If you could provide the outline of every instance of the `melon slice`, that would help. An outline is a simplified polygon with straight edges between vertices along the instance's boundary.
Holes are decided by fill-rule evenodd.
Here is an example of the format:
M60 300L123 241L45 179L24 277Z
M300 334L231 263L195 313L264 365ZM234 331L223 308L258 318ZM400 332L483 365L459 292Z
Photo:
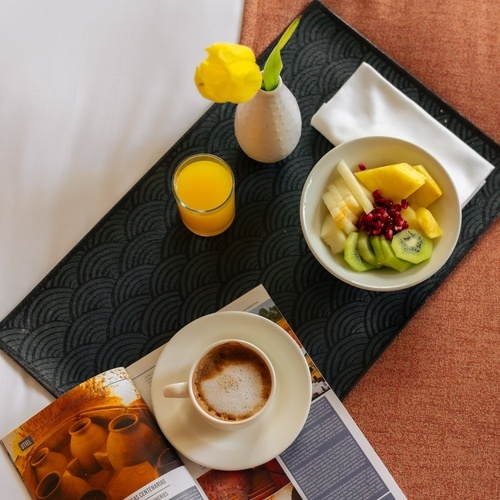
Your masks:
M330 214L326 214L322 226L320 236L323 241L330 247L331 251L335 254L342 253L344 249L345 243L347 237L344 231L342 231L334 221Z
M327 186L327 190L331 195L333 200L336 204L343 200L343 195L338 189L336 185L336 182L332 182Z
M333 211L337 206L338 201L335 198L332 194L330 190L327 190L322 196L323 201L325 204L329 212L332 213Z
M355 225L358 219L358 217L349 207L343 199L342 201L337 204L337 206L340 210L341 213L347 218Z
M354 174L343 159L338 162L337 169L340 175L347 185L352 194L356 199L362 207L365 213L369 213L373 208L373 204L372 202L360 185Z
M338 193L335 195L335 187L332 191L332 185L330 185L325 193L323 193L322 198L332 218L336 224L346 235L353 231L357 231L356 224L358 217L351 211L342 198L338 198Z
M426 179L424 175L407 163L399 163L360 171L355 173L356 178L366 186L371 191L380 190L383 197L398 203L403 199L406 199L424 184Z
M337 177L334 182L334 185L341 196L342 196L343 200L350 210L359 217L364 211L362 207L354 196L342 177Z
M334 184L343 198L345 199L347 196L352 195L351 191L341 176L340 175L335 178L334 183Z
M333 219L340 229L342 229L348 236L352 232L358 231L355 225L348 217L348 214L345 208L343 209L337 206L330 212Z

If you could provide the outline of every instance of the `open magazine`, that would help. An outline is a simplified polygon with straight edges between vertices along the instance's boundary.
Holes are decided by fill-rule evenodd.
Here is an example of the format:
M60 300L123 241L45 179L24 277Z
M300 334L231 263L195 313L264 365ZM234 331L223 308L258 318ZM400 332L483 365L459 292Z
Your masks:
M163 349L159 348L126 368L118 367L96 376L69 391L2 439L3 446L34 499L123 499L136 500L247 499L252 500L275 499L402 499L406 498L388 471L303 348L311 372L312 402L308 418L298 437L284 452L270 461L252 469L233 471L209 469L192 462L176 451L161 433L151 409L151 381L156 362ZM262 285L252 290L227 306L222 310L245 311L264 316L278 324L300 344L294 333Z

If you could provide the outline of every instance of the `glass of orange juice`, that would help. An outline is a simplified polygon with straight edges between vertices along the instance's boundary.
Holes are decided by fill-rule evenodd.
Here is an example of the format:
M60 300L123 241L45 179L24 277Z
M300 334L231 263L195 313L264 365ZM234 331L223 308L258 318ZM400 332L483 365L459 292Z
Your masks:
M228 228L234 220L235 212L235 184L233 172L224 160L214 155L208 154L196 154L185 159L179 164L174 173L173 180L173 190L182 221L189 230L200 236L212 236L220 234Z

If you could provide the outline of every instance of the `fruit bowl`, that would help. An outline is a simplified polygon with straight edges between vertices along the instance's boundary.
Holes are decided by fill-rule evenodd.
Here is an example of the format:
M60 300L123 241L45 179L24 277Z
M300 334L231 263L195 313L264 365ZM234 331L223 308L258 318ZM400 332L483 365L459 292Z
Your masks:
M396 138L371 136L353 140L337 146L320 159L311 171L303 187L300 208L300 218L302 230L306 241L312 253L325 269L342 281L358 288L382 292L399 290L411 287L426 280L437 272L447 261L454 249L459 236L461 224L461 208L456 189L449 175L442 165L430 154L415 144ZM387 268L375 269L357 273L346 263L342 254L334 254L329 247L321 238L322 223L328 211L322 197L333 175L338 164L343 159L354 172L361 162L367 169L403 162L413 165L422 164L443 190L443 194L430 207L444 234L433 240L434 248L430 259L402 272Z

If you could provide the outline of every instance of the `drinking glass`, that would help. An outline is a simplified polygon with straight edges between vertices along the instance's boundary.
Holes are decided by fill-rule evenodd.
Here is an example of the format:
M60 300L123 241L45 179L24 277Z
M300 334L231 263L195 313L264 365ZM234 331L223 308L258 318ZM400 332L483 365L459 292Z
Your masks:
M235 216L235 182L232 170L224 160L212 154L196 154L185 159L179 164L174 173L173 180L173 191L182 221L189 230L198 235L207 237L218 235L227 229L233 221Z

